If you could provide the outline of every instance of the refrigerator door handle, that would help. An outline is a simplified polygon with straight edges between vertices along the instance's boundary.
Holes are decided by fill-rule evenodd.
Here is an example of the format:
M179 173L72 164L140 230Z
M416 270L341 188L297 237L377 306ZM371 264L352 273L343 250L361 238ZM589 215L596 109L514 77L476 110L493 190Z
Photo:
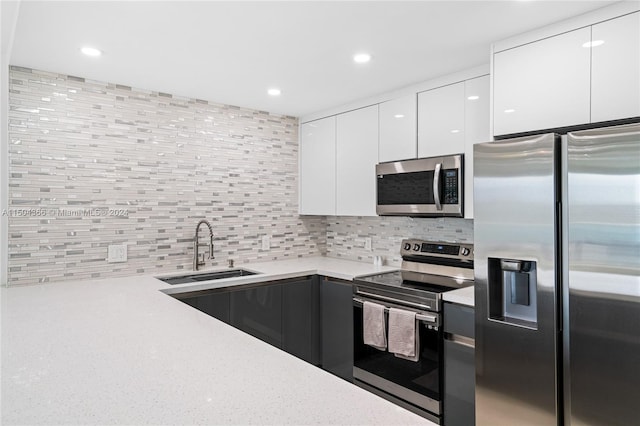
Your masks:
M440 199L440 177L441 173L442 163L437 163L435 169L434 173L433 188L434 199L435 205L437 210L442 210L442 207Z

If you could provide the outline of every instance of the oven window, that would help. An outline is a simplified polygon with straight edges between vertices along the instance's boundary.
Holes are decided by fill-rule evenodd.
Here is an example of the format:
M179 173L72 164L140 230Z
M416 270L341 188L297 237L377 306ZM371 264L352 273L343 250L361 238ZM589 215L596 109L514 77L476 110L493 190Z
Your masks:
M440 391L442 358L441 347L442 336L440 331L428 329L424 323L418 322L420 341L420 356L417 362L402 359L386 351L381 351L364 344L363 335L362 306L354 305L354 366L408 389L438 401L440 400Z
M429 204L434 204L433 183L434 175L434 171L422 171L420 172L402 173L385 175L377 178L378 204L383 205Z

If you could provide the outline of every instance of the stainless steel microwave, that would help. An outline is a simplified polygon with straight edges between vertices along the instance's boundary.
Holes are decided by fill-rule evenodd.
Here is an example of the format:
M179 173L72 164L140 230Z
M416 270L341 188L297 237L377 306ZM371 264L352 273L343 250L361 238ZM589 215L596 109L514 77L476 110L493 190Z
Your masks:
M455 217L463 217L464 212L463 207L463 154L456 155L381 163L376 166L377 182L377 206L376 211L378 215L388 215L438 217L446 216Z

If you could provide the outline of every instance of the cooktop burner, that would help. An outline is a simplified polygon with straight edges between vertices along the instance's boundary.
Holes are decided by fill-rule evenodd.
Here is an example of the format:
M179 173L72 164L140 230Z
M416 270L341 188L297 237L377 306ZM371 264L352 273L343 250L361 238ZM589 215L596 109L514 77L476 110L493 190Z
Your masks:
M449 291L457 287L448 287L403 279L403 275L402 271L395 271L363 277L358 279L357 281L373 283L393 287L400 289L404 288L419 291L438 293Z

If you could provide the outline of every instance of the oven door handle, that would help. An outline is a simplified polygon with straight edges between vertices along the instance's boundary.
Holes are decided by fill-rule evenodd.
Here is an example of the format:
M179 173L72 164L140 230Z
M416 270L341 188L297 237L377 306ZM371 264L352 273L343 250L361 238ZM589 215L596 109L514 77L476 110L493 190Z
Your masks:
M427 310L433 310L428 306L412 302L406 301L386 296L375 294L357 290L355 294L360 295L367 297L371 297L375 299L385 300L386 301L399 304L401 305L405 305L420 309Z
M416 313L416 320L421 321L433 324L437 324L437 316L433 315L427 314ZM365 300L355 297L354 296L353 301L364 305ZM384 308L385 312L388 312L390 308L385 306ZM384 296L375 296L377 297L381 297L382 298ZM408 303L406 302L401 302L404 303ZM388 298L386 299L390 299L392 298Z

